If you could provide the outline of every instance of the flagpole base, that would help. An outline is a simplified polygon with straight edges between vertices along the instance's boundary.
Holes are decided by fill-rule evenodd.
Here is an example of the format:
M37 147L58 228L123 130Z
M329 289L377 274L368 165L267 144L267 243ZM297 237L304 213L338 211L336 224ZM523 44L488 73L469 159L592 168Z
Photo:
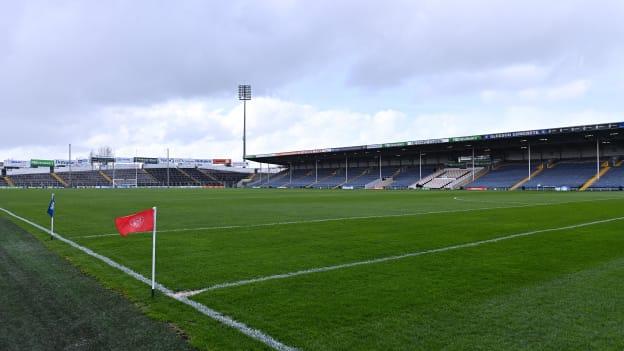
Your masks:
M151 289L151 298L154 298L155 290L153 289Z

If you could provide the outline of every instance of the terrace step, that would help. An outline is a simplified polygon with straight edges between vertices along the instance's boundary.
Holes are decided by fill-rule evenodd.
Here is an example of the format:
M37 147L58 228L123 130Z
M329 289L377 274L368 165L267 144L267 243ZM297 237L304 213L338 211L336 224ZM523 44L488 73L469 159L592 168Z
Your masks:
M144 169L142 168L139 170L146 175L155 182L159 184L160 184L160 181L150 173Z
M185 176L189 178L198 185L201 185L201 182L195 178L190 175L182 169L181 168L177 168L179 169L177 170Z
M370 173L370 168L368 168L364 170L358 175L353 178L350 178L346 181L336 187L337 188L339 188L345 184L356 180L365 175L369 173Z
M472 171L466 175L460 178L448 185L449 188L454 189L460 188L467 184L471 183L475 181L484 175L488 173L488 172L487 168L481 167L476 167L474 171L474 180L472 177Z
M51 176L65 187L69 187L68 183L58 175L55 173L54 172L50 173Z
M413 188L411 189L417 188L417 185L421 185L421 186L431 181L442 174L446 172L446 168L442 168L435 172L421 179L420 179L409 186L408 188Z
M402 170L402 168L400 167L390 176L393 178L400 174Z
M209 172L206 171L199 168L198 167L198 171L205 175L216 182L217 182L225 186L225 184L214 176L214 175ZM259 174L255 173L248 179L251 179L250 182L254 180L255 180L256 176Z
M608 165L608 162L607 165L602 168L601 169L598 174L595 175L585 182L579 189L579 191L584 191L588 188L592 186L599 178L603 176L611 169Z
M373 181L367 184L366 183L365 189L383 189L386 187L391 185L394 181L395 180L391 177L390 177L383 180L379 179Z
M248 178L244 178L239 181L236 185L237 188L243 187L255 181L258 175L258 173L252 173ZM213 178L213 177L208 175L207 172L203 172L202 170L199 171L205 174L211 178Z
M336 169L335 171L326 176L321 178L314 182L306 186L306 187L310 187L319 182L321 182L327 179L336 175L337 171Z
M110 183L112 184L113 182L111 178L102 171L100 170L98 171L100 175Z
M15 187L15 183L13 181L9 176L4 176L6 177L3 177L5 181L9 186L14 187Z
M520 187L539 174L545 169L544 164L540 164L536 170L529 176L528 176L521 180L510 188L510 190L515 190ZM547 168L551 168L553 167L549 167Z
M312 176L314 170L310 170L310 171L301 176L295 177L287 184L291 185L294 181L295 183L301 179Z
M285 170L279 172L272 177L270 176L271 174L270 172L268 173L267 178L267 184L271 183L275 184L274 183L279 180L283 180L288 174L289 173Z

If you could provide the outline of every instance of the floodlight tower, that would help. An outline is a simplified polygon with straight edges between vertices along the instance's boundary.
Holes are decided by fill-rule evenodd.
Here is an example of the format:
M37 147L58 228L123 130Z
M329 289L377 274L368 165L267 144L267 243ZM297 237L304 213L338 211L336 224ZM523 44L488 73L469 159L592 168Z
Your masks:
M238 94L239 100L243 101L244 110L243 119L243 163L245 163L246 157L246 101L251 100L251 85L238 85Z

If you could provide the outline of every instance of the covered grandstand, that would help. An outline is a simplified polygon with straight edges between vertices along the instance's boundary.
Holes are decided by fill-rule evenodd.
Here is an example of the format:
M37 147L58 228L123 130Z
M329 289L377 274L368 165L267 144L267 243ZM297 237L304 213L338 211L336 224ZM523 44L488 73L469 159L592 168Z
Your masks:
M216 165L211 165L209 160L192 160L186 159L176 163L174 159L162 162L154 158L110 158L94 157L88 160L77 160L70 163L66 160L40 160L22 161L6 160L1 168L0 187L52 188L71 187L99 187L103 188L118 187L199 187L221 188L237 186L243 179L253 179L253 170L240 167L232 167L228 164Z
M283 172L247 184L253 187L375 189L403 189L412 188L435 189L490 189L621 190L624 185L624 168L621 163L624 153L624 122L600 124L434 139L275 153L248 156L247 160L284 167Z

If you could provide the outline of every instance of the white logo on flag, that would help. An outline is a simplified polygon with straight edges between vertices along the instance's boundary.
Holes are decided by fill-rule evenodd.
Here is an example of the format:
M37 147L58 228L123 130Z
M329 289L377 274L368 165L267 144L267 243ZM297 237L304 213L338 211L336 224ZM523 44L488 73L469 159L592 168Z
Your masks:
M137 217L136 217L130 220L130 223L129 223L131 227L136 229L142 227L144 222L144 218L141 216Z

